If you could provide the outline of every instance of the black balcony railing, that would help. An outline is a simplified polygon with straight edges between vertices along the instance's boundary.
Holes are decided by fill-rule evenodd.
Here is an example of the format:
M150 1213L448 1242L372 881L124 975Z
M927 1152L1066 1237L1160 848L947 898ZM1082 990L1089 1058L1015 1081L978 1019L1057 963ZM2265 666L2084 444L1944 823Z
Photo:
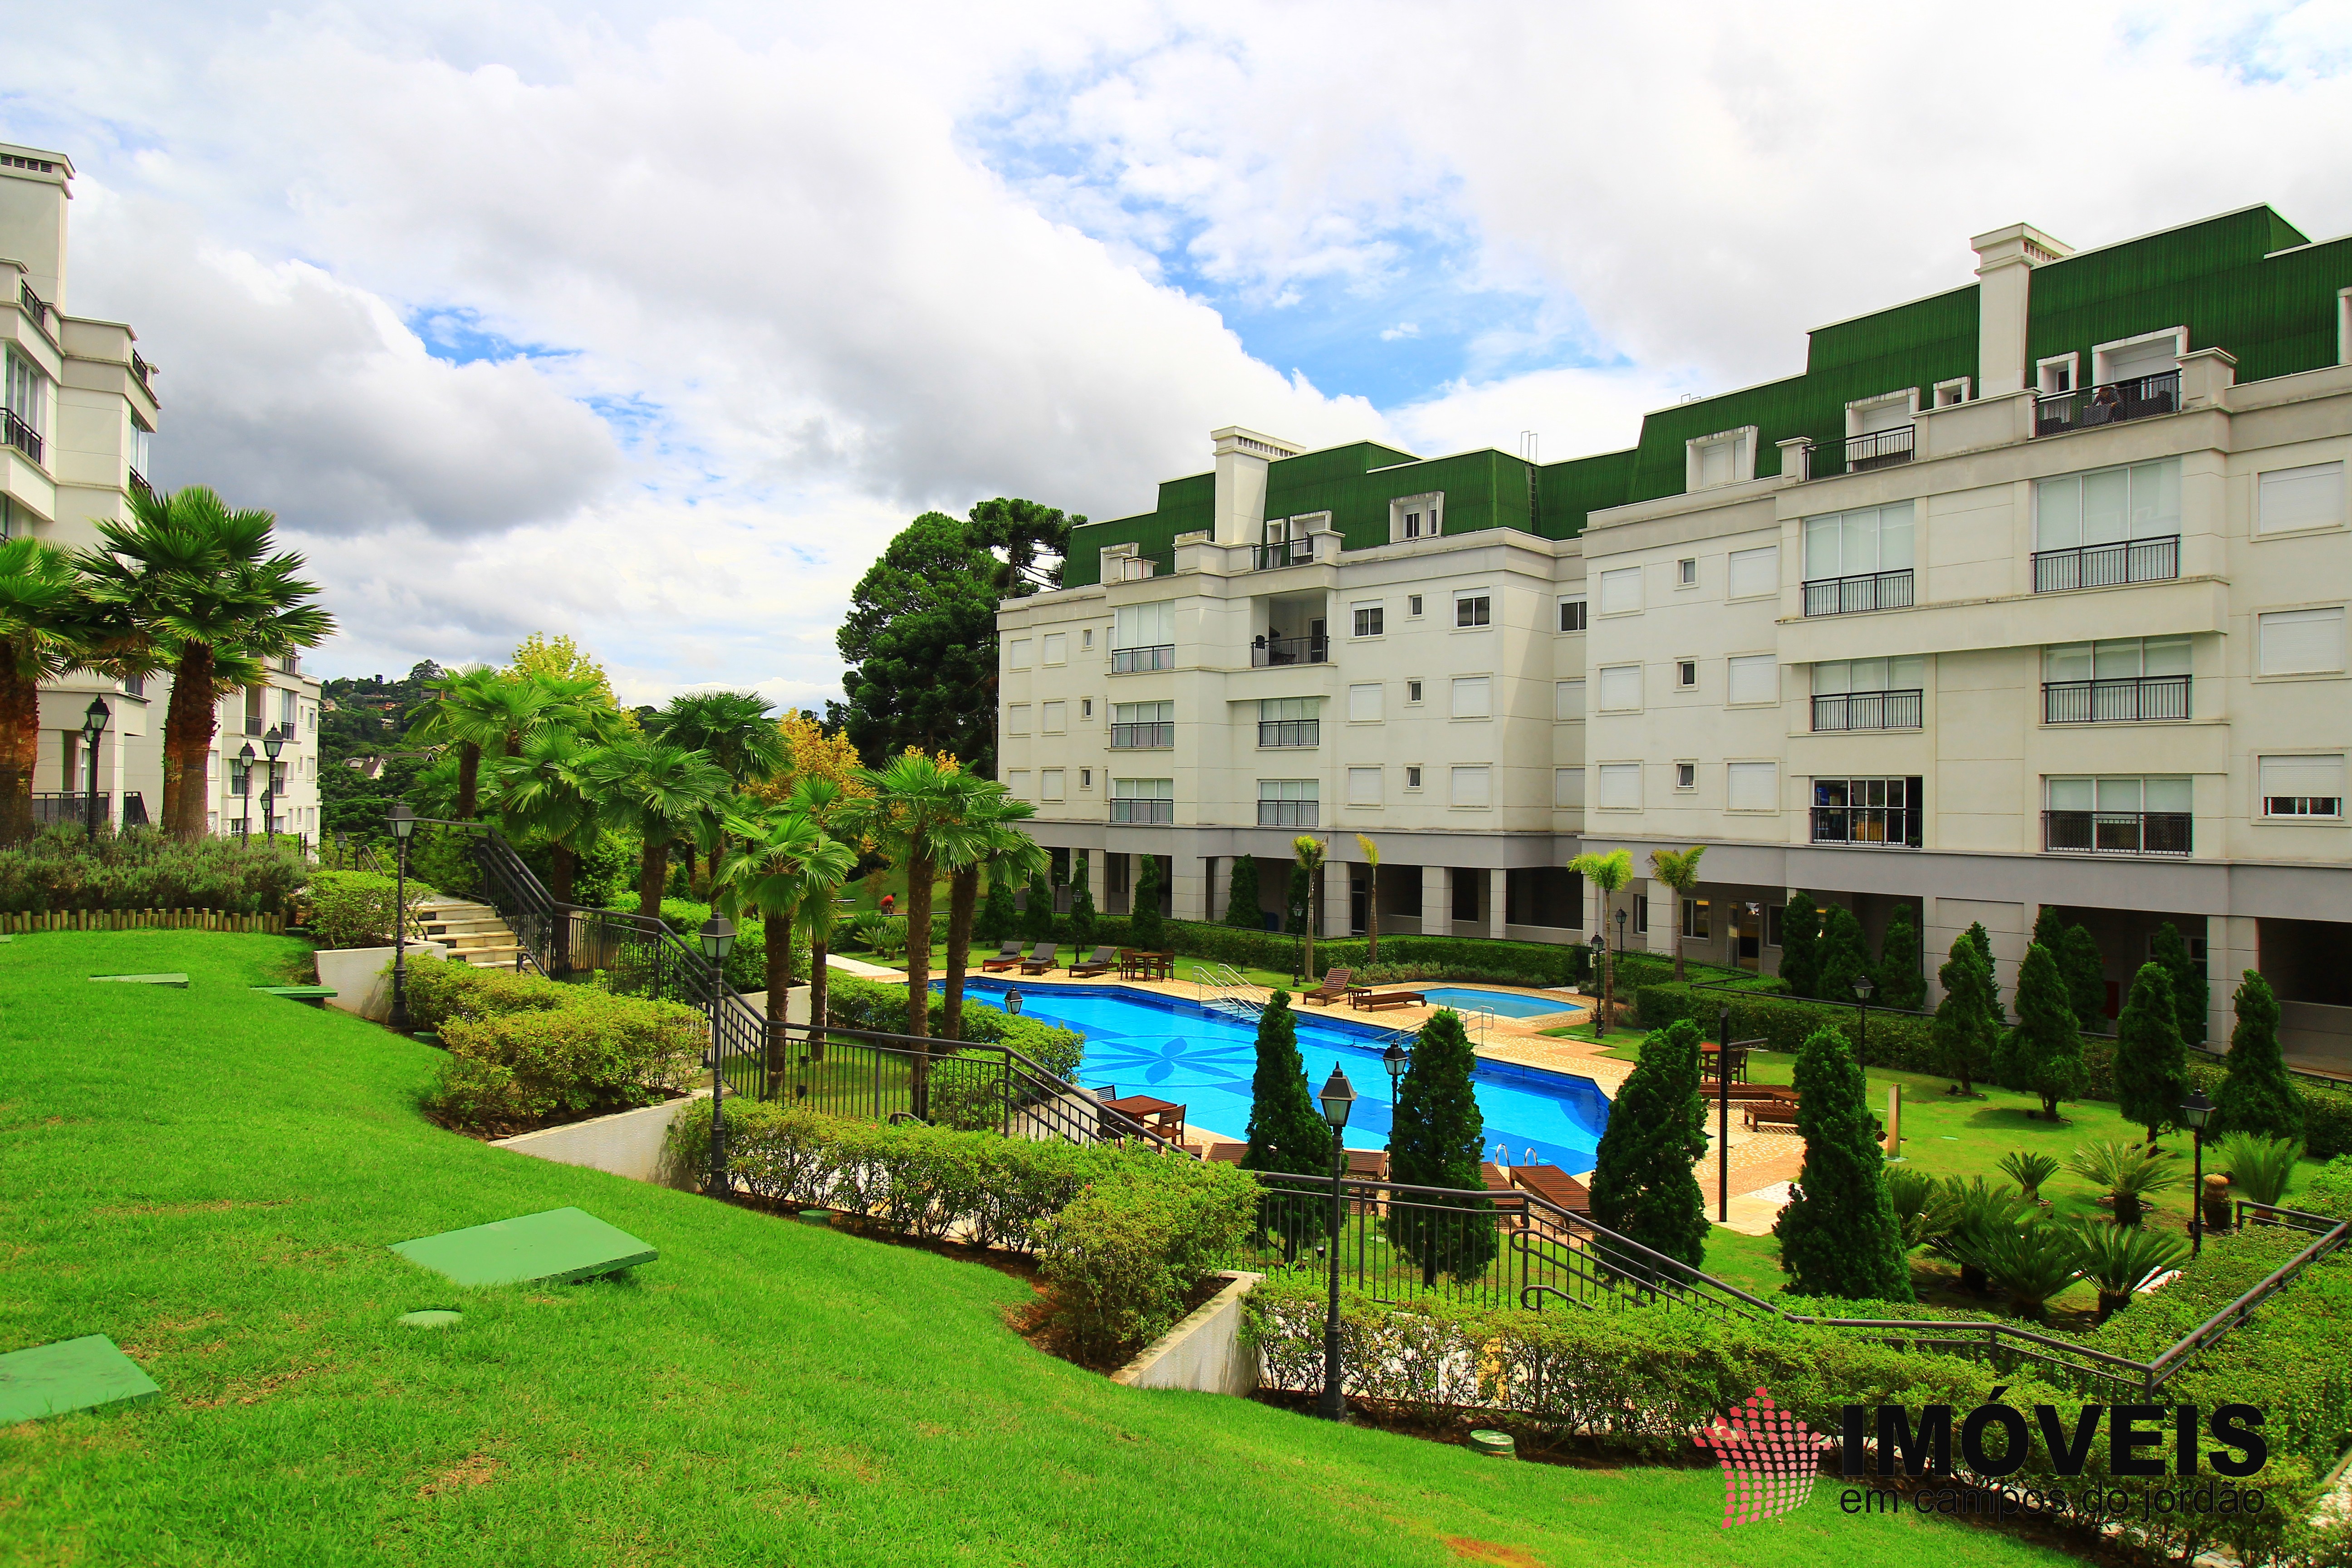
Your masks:
M2034 593L2047 593L2178 578L2180 539L2177 535L2037 552L2032 556Z
M5 438L7 445L15 447L37 463L43 462L44 443L42 437L13 409L0 410L0 419L5 419Z
M110 792L100 792L94 797L84 792L35 792L31 796L33 820L40 826L65 825L83 826L91 821L94 810L96 821L101 825L112 822Z
M2189 857L2192 849L2192 817L2190 813L2063 810L2043 812L2043 850L2055 853Z
M1172 668L1174 662L1173 644L1114 649L1110 656L1110 673L1136 673Z
M1815 779L1810 832L1813 843L1873 847L1921 847L1924 814L1921 778L1912 777Z
M1913 571L1907 568L1813 581L1803 583L1803 615L1814 616L1910 607L1914 601Z
M1264 667L1328 662L1328 640L1326 636L1292 637L1257 638L1252 643L1252 667Z
M45 331L48 330L51 309L32 288L28 282L20 279L19 300L23 309L34 316L37 322Z
M1923 691L1915 689L1815 695L1812 699L1811 727L1814 731L1871 731L1921 728Z
M1312 748L1319 745L1319 720L1261 721L1258 725L1258 743L1261 748Z
M2190 715L2190 677L2184 675L2044 682L2044 721L2051 724L2187 720Z
M1910 462L1916 454L1916 426L1907 426L1848 437L1845 443L1846 466L1849 472L1857 472Z
M1310 563L1315 558L1311 536L1286 541L1266 542L1253 547L1253 570L1267 570Z
M2179 407L2179 372L2176 369L2122 382L2101 384L2086 390L2042 396L2036 403L2035 435L2040 437L2174 412Z
M1113 798L1109 803L1109 821L1114 824L1137 825L1168 825L1173 822L1173 799L1144 798Z
M1261 799L1258 803L1257 823L1261 826L1282 827L1314 827L1318 826L1318 802L1311 800L1279 800Z
M150 483L142 474L135 468L129 468L127 472L128 485L131 490L138 494L152 496L153 492Z
M144 388L152 394L151 377L154 368L134 349L131 353L131 366L134 375Z
M1170 749L1174 745L1174 727L1172 721L1151 721L1148 722L1113 723L1110 727L1110 746L1115 750Z

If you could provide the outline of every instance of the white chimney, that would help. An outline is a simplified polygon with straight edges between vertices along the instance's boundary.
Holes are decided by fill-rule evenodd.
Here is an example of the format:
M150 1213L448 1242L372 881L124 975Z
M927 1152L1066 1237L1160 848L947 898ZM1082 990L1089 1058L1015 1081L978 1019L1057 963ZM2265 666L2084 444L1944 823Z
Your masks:
M0 258L15 261L24 268L24 279L51 310L62 312L66 307L67 210L73 168L64 153L0 142ZM53 320L48 326L53 333L61 330ZM6 289L13 296L17 286L10 281Z
M1267 468L1270 460L1299 455L1304 449L1296 444L1234 426L1212 431L1215 463L1213 538L1220 544L1260 543L1264 521Z
M1969 242L1979 258L1979 355L1978 396L2019 393L2028 387L2027 333L2031 268L2072 255L2072 247L2021 222L1975 237Z

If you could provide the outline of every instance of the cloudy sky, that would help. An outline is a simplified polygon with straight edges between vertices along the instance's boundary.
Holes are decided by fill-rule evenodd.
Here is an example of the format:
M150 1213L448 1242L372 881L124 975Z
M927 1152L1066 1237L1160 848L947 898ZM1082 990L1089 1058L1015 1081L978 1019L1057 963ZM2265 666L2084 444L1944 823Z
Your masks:
M2352 0L2187 9L2115 3L1633 7L1580 4L888 5L132 5L0 3L0 140L66 151L78 164L68 309L134 324L165 400L152 476L273 508L314 561L343 630L312 664L343 675L501 656L531 629L572 632L605 658L632 700L723 683L806 704L838 691L834 635L849 586L908 515L1012 493L1104 519L1148 508L1155 480L1206 468L1209 428L1236 422L1317 444L1372 435L1429 455L1539 436L1547 460L1630 443L1644 409L1800 369L1806 328L1967 280L1969 235L2022 219L2084 247L2267 200L2317 238L2352 230Z

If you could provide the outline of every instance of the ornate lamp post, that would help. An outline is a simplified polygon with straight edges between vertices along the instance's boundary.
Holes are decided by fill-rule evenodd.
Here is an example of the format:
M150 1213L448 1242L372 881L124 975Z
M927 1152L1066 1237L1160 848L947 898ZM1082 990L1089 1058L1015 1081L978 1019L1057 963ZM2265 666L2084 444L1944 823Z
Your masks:
M1865 973L1857 977L1853 983L1853 990L1858 1000L1860 1010L1860 1036L1857 1047L1857 1059L1866 1064L1867 1009L1868 1001L1874 991L1874 984Z
M1728 1173L1728 1086L1731 1059L1731 1009L1726 1003L1719 1010L1717 1053L1718 1108L1717 1148L1718 1152L1718 1220L1727 1225Z
M263 801L266 837L274 844L274 824L273 808L277 792L277 760L287 739L280 727L273 726L264 733L264 750L266 754Z
M2201 1089L2193 1089L2190 1097L2181 1107L2181 1120L2192 1131L2194 1148L2192 1186L2192 1216L2191 1221L2192 1259L2200 1254L2203 1226L2204 1196L2202 1175L2202 1150L2204 1131L2215 1107Z
M1328 1254L1328 1298L1325 1342L1325 1383L1318 1412L1327 1419L1344 1420L1345 1414L1340 1352L1339 1304L1339 1256L1343 1203L1342 1185L1345 1158L1342 1136L1356 1097L1354 1089L1337 1062L1318 1098L1324 1117L1332 1131L1333 1149L1331 1224Z
M387 826L395 843L396 883L394 919L395 947L390 1025L396 1032L406 1033L411 1026L404 997L404 950L406 918L404 881L410 839L417 820L404 801L396 801L387 814ZM249 773L251 749L248 743L243 752Z
M85 714L82 730L88 759L88 780L86 822L88 836L96 837L100 817L98 796L100 743L111 716L102 697L95 697Z
M248 742L243 745L235 760L238 770L236 777L234 781L241 801L240 838L249 837L251 775L257 759L252 744Z
M1410 1056L1400 1042L1392 1040L1382 1054L1382 1064L1391 1081L1393 1105L1395 1095L1401 1092L1401 1081L1410 1064Z
M720 1036L720 1009L725 985L723 964L736 942L736 928L716 910L696 933L701 953L711 967L709 1016L712 1086L711 1142L709 1189L713 1195L727 1196L730 1187L724 1154L722 1112L724 1049Z

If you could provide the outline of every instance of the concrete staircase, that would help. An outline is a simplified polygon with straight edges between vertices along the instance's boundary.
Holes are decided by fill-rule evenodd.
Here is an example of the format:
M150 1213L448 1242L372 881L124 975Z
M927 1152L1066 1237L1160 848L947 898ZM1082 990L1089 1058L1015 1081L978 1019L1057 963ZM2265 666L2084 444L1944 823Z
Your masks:
M485 904L455 899L440 899L419 906L419 918L425 937L447 945L449 960L477 967L514 969L520 945L513 931L494 909Z

